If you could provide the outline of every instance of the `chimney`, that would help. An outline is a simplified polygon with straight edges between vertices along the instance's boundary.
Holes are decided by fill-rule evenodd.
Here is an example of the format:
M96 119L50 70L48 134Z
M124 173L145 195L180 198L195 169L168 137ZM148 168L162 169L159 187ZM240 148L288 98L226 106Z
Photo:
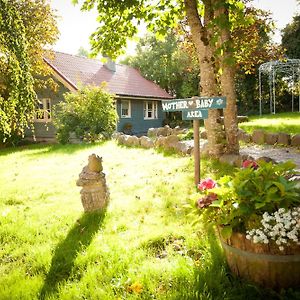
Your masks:
M105 58L106 62L105 61L104 66L106 66L110 71L115 72L116 72L116 66L115 62L110 59L107 55L103 55L103 58Z

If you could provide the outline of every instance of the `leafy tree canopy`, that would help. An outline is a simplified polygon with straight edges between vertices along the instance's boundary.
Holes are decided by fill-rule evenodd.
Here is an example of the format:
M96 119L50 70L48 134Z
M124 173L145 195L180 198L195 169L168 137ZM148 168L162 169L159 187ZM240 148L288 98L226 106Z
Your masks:
M45 0L0 0L0 107L0 138L3 142L13 135L22 136L29 121L33 119L35 107L36 97L34 87L44 85L45 81L40 77L47 74L47 69L43 61L43 56L47 45L54 43L57 37L57 29L53 13Z
M144 77L155 82L168 92L178 98L185 97L190 97L198 94L199 72L197 57L191 55L185 47L184 41L180 40L180 36L173 31L170 31L164 40L160 40L153 34L141 39L137 45L136 50L136 56L128 57L125 62L140 70Z
M299 59L300 57L300 15L298 15L294 17L292 22L285 27L282 31L282 45L286 50L286 54L289 58L294 59Z

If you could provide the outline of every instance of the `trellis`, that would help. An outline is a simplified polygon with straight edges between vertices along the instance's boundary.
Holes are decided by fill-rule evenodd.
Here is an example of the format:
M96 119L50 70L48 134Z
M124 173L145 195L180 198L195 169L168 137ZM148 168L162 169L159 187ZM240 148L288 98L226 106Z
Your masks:
M264 74L268 75L269 83L270 107L270 113L275 115L276 111L276 78L277 74L288 77L289 81L292 85L291 90L292 90L291 109L293 113L295 109L295 98L294 94L296 85L296 83L300 81L300 59L288 59L284 61L271 61L260 65L259 70L259 105L260 115L262 115L262 75ZM297 87L298 93L298 109L300 113L300 89L298 83Z

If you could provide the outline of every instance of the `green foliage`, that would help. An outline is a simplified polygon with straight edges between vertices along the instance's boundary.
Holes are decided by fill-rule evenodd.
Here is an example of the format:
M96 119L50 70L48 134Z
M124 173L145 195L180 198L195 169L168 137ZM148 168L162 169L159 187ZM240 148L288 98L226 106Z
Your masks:
M24 130L28 123L29 119L33 117L36 95L33 89L33 78L31 74L31 68L28 49L28 41L25 34L25 27L20 15L16 8L11 5L8 1L0 0L0 53L1 51L0 63L1 67L6 66L6 69L1 68L0 104L0 138L3 142L13 134L24 135Z
M57 29L54 17L49 5L46 0L32 0L28 1L14 0L0 0L0 50L1 54L0 59L0 141L6 141L13 142L24 135L24 130L32 120L34 115L36 96L33 86L38 87L44 86L46 80L40 77L47 74L47 68L43 60L43 56L46 52L45 48L50 44L54 43L57 37ZM47 83L53 83L50 79Z
M136 50L136 55L127 59L128 63L132 66L140 70L143 76L150 80L154 81L169 93L179 98L184 97L189 97L198 95L199 75L199 70L197 58L195 56L191 56L184 47L184 43L179 38L174 31L169 31L164 40L159 39L153 34L141 39L137 45Z
M282 31L282 45L286 50L286 54L289 58L294 59L299 59L300 57L300 15L296 15L295 17L294 15L293 21L285 27Z
M259 161L257 169L250 167L237 170L234 176L224 176L218 182L218 186L208 191L210 196L212 193L217 195L217 199L205 207L198 210L203 219L210 224L213 219L216 225L223 226L222 233L226 236L230 236L233 230L243 232L250 227L252 223L256 223L258 219L265 212L272 213L276 211L280 208L288 208L297 207L300 203L300 191L296 183L287 179L288 175L293 174L295 165L291 162L275 164Z
M94 141L102 137L107 138L116 130L117 115L116 108L115 110L114 96L106 91L105 91L104 86L101 87L86 87L76 93L69 93L65 94L65 102L62 102L55 106L54 111L54 123L57 129L57 138L62 143L68 143L70 132L75 132L77 137L83 138L89 141Z

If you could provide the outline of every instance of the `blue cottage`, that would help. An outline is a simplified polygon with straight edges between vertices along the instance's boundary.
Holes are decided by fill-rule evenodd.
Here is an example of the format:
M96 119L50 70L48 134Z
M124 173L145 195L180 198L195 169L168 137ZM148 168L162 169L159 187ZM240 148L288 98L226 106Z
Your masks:
M55 93L50 91L44 95L39 95L40 111L43 111L36 118L34 123L35 127L35 135L37 140L50 139L55 138L56 129L51 122L51 111L53 106L63 100L63 92L76 92L78 88L87 85L94 85L99 86L102 82L106 82L108 91L116 95L116 107L119 117L119 119L116 130L134 134L141 134L146 132L150 127L160 127L165 117L161 103L161 99L172 99L172 97L155 83L144 78L139 71L129 66L117 64L108 59L106 63L102 63L99 59L92 59L58 52L54 52L53 57L44 59L52 70L54 78L59 82L59 90Z

